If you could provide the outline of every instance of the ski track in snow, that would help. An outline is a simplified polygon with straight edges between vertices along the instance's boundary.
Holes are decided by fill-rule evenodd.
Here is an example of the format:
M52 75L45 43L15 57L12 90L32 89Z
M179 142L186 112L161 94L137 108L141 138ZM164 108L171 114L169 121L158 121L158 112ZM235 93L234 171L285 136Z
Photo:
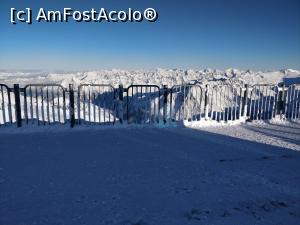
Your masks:
M63 126L25 127L18 129L10 127L0 130L0 224L10 225L23 224L65 224L69 225L84 224L132 225L235 224L299 224L300 216L300 156L299 147L299 133L300 126L298 122L285 122L279 125L276 121L272 123L248 123L240 125L216 126L202 127L195 124L189 127L178 126L174 127L132 127L120 128L85 126L72 129Z

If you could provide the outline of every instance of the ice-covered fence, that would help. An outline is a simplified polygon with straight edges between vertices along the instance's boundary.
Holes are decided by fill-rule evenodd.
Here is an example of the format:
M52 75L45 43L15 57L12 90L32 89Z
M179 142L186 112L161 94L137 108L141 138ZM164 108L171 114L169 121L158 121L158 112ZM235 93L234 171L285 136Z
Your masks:
M244 93L245 89L238 85L216 85L212 87L207 86L208 98L208 111L207 115L211 120L222 121L237 120L241 118L244 99Z
M65 124L67 121L67 104L66 93L65 89L61 85L53 84L29 84L24 87L23 93L21 92L21 96L23 94L23 98L21 97L21 105L23 105L22 115L22 119L25 119L26 123L36 124L38 125L43 124L43 125L47 124L60 123Z
M65 88L60 85L52 84L30 84L22 88L15 84L13 88L0 84L0 125L16 122L18 127L24 124L32 124L43 125L56 123L61 124L71 123L71 128L76 124L113 124L117 122L124 123L152 123L180 121L186 120L191 121L210 120L226 122L243 118L253 120L270 120L279 114L279 118L294 119L300 118L300 87L296 85L291 85L287 87L274 85L256 85L252 86L226 85L193 85L189 84L174 86L170 89L166 86L160 87L156 85L130 85L127 89L120 85L118 89L109 85L85 84L79 86L77 92L73 90L73 85L69 85L69 88Z
M247 114L249 119L254 120L269 120L273 118L276 114L277 110L279 113L281 107L277 105L282 103L279 99L279 89L277 85L255 85L251 87L249 95L248 113Z
M3 84L0 84L0 126L3 125L5 125L7 123L12 123L13 121L13 119L11 107L11 101L10 88L7 86Z
M169 105L167 113L168 117L167 120L176 121L188 120L189 121L198 121L204 118L205 96L205 90L202 86L196 85L176 85L171 88L170 92Z
M114 124L118 118L117 119L116 104L116 94L114 89L111 85L91 84L83 84L78 87L77 104L77 108L74 109L77 110L77 114L78 124L82 123L105 124Z
M300 86L298 85L292 85L287 88L287 93L285 99L285 114L286 118L291 119L295 119L300 118Z
M156 85L131 85L127 88L126 105L126 113L125 117L128 123L151 123L158 122L162 120L161 97L160 87Z

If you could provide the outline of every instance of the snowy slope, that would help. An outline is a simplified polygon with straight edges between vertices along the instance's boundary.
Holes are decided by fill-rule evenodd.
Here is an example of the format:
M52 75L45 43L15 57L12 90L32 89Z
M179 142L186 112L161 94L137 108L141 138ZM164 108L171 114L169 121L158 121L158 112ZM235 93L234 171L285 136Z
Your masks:
M284 80L290 82L299 81L300 71L290 69L277 71L266 71L268 72L257 71L257 72L248 70L246 71L235 69L228 69L224 71L208 69L202 70L188 70L170 69L142 70L135 70L131 71L125 70L114 69L112 70L84 71L74 72L59 72L55 73L42 71L27 71L23 72L17 71L0 71L0 83L3 83L11 85L14 83L18 83L22 85L33 83L54 83L61 84L66 87L70 83L77 85L84 83L111 84L116 87L120 84L127 86L131 84L152 84L163 85L163 84L171 86L189 82L201 82L205 83L211 81L220 83L237 83L260 84L276 84Z
M0 130L0 224L10 225L23 224L51 225L55 224L74 225L154 225L239 224L248 225L299 224L300 216L300 152L292 150L299 145L299 125L292 123L286 123L282 131L288 135L278 135L278 131L272 132L274 125L240 126L231 127L233 131L228 134L229 129L217 127L210 130L203 130L186 128L168 129L151 128L147 129L117 129L77 128L71 129L46 127L33 130ZM270 144L261 144L262 141L250 140L238 131L255 128L249 136L257 137L261 135L264 142ZM278 142L291 143L285 147L272 146L272 141ZM261 132L269 132L269 135L262 135Z

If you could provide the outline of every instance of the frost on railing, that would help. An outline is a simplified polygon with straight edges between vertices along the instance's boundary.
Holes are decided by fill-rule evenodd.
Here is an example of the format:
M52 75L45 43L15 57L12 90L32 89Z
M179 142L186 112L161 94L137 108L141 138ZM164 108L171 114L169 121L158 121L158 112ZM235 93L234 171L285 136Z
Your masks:
M275 117L277 110L279 110L280 106L278 106L279 98L279 90L278 86L270 85L255 85L251 87L251 89L249 99L248 117L252 120L269 120Z
M286 118L291 119L295 119L300 118L300 86L298 85L292 85L287 88L287 92L285 100L286 104L285 105L285 114Z
M13 117L11 109L11 96L10 92L9 87L3 84L0 84L0 125L4 125L7 123L12 123L14 118Z
M231 121L240 119L242 114L243 94L243 88L237 85L216 85L218 86L213 86L208 92L209 97L208 102L209 107L208 110L208 116L211 120L222 121Z
M66 91L62 86L58 85L54 85L48 84L49 85L37 84L33 84L29 85L26 85L20 99L21 99L22 111L22 117L28 125L29 123L38 125L52 124L57 123L66 124L68 119L67 114L68 109L70 109L66 107L69 105L66 96Z
M85 84L78 86L77 105L74 111L77 111L77 115L78 123L109 124L114 124L118 120L116 110L115 98L116 93L113 87L109 85Z
M161 95L159 86L153 85L131 85L127 88L126 95L126 115L123 116L126 118L128 123L157 123L162 120Z
M169 102L169 105L167 113L168 117L167 119L173 121L180 121L184 120L193 121L198 121L204 118L205 96L205 90L202 86L196 85L177 85L172 87L170 92L171 94Z

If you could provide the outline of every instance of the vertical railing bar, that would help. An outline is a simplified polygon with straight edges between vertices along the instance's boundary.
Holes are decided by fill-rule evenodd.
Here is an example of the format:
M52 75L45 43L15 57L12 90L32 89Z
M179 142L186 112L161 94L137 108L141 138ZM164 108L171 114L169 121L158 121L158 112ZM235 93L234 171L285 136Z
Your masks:
M144 94L145 92L145 99L146 97L145 102L145 110L144 117L143 119L146 124L147 119L149 115L148 114L148 106L149 108L148 103L150 99L151 102L151 97L149 97L148 87L146 85L145 89Z
M89 90L88 88L88 122L91 123L91 99L90 86L88 86Z
M26 94L27 90L25 86L24 91L24 113L26 124L28 124L28 115L27 100L27 92Z
M253 93L254 87L251 87L250 99L249 106L248 114L250 119L253 119L254 117L252 115L253 110L252 109L253 95Z
M270 85L266 86L266 88L265 95L266 93L265 103L264 110L265 110L264 114L264 118L265 120L269 120L269 101L270 97L269 99L270 93L269 94L270 88L270 86L268 86Z
M108 98L108 95L105 94L106 97L107 95L107 99L105 99L105 101L107 105L108 109L108 113L109 123L108 123L110 126L111 122L111 112L110 105L111 107L111 102L114 102L109 100L111 99ZM105 93L108 93L106 89Z
M231 105L229 103L230 99L229 101L230 98L229 93L229 89L228 88L224 87L225 89L224 93L225 91L225 97L227 92L227 104L227 105ZM229 117L230 111L231 111L229 107L227 107L227 114L226 121L230 120L229 119ZM227 89L227 91L225 90Z
M170 101L169 105L170 105L169 113L170 117L170 121L173 121L173 114L172 116L173 108L173 88L175 87L171 87L170 90Z
M33 97L32 88L31 85L29 91L30 89L30 109L31 115L32 125L34 123L33 108Z
M94 126L96 123L96 100L95 91L93 88L93 116Z
M148 111L149 123L153 122L152 121L152 112L153 104L155 101L155 96L152 92L152 87L150 86L148 90L150 98L149 102L149 104L150 102Z
M296 88L294 85L292 89L293 90L293 94L292 109L292 116L291 116L293 120L294 118L294 113L295 107L294 106L294 102L296 102L295 98L296 94Z
M63 114L64 124L68 123L67 122L66 115L66 99L65 90L66 89L62 88L63 100ZM77 108L78 112L79 111L81 110ZM75 116L75 113L74 114Z
M210 117L210 121L211 120L213 119L213 115L214 111L212 110L214 110L214 106L213 101L215 90L214 92L214 88L213 86L211 93L211 108L210 106L211 111L210 109L211 113L209 117Z
M239 93L238 95L238 90L239 89L235 88L235 96L236 100L235 105L235 120L239 119L239 115L238 108L239 110L238 103L239 105L238 101ZM239 99L241 99L240 97Z
M2 112L4 127L6 124L6 118L5 107L4 94L3 87L1 84L1 88L2 102ZM9 91L8 89L7 91Z
M105 125L107 121L106 118L107 117L106 114L106 98L103 98L103 113L104 111L103 115L104 113L104 118L103 119L104 125ZM102 93L105 93L104 87L102 87Z
M299 105L300 101L298 100L300 100L299 91L300 90L298 87L297 89L296 104L296 118L299 118L300 106Z
M297 91L298 89L297 102L298 107L296 108L298 108L297 113L297 118L299 118L300 116L300 93L299 95L300 90L298 86Z
M255 119L258 120L258 112L259 98L259 91L257 85L255 88L255 99L256 97L255 104L255 109L254 113L255 115Z
M129 123L129 91L131 87L129 87L128 89L127 87L126 101L127 105L126 103L126 108L127 114L126 112L127 116L126 114L127 119L127 123Z
M86 86L83 86L83 119L85 125L86 123Z
M10 123L13 123L12 116L12 112L11 99L10 90L7 89L8 101L8 106L9 120Z
M222 92L220 92L222 91L218 92L219 96L219 115L218 118L219 116L219 121L223 120L222 119Z
M153 103L154 106L153 113L154 123L156 119L156 107L157 101L155 97L154 100L154 105ZM152 88L155 89L153 91L155 95L155 92L156 88Z
M160 112L161 106L161 95L160 88L158 87L156 87L158 91L157 94L158 92L158 119L157 123L158 123L162 120L164 119L161 119L162 116Z
M4 127L6 124L6 120L5 105L5 99L4 94L3 87L1 84L1 88L2 102L2 111L3 121ZM7 92L9 91L8 89Z
M183 115L183 120L187 119L186 118L185 115L186 117L185 113L185 109L186 107L185 106L186 102L185 104L186 92L186 87L184 84L183 89L183 111L182 115L183 113L182 117Z
M286 93L286 88L284 85L283 89L284 97L284 115L288 116L287 115L288 107L289 97L289 93L287 88L287 92Z
M233 86L230 85L228 89L230 90L230 95L231 95L230 99L231 111L231 121L235 120L234 119L234 110L235 100L234 96L235 92L234 94L234 90Z
M113 112L114 110L113 121L113 125L117 124L116 123L117 117L117 109L118 111L117 105L118 107L117 101L119 98L117 90L114 88L112 89L111 89L113 93L113 110L114 108Z
M46 89L46 93L47 107L47 118L49 126L50 124L50 112L49 109L50 111L49 106L49 92L48 88L49 90L48 85Z
M61 123L61 119L60 112L61 112L60 107L61 109L60 104L60 98L59 89L57 86L57 91L58 105L57 111L58 113L58 119L59 123Z
M266 92L267 97L266 100L266 108L265 106L266 111L265 116L266 114L266 119L269 120L270 118L270 101L271 95L270 90L271 92L270 87L270 85Z
M291 96L290 87L289 85L287 92L287 97L288 97L286 105L286 117L289 118L290 112L290 108Z
M103 96L101 92L101 88L102 87L98 86L98 97L99 95L98 104L98 118L99 120L98 122L100 125L101 121L101 116L100 103L102 96Z
M44 108L44 98L43 91L43 87L41 87L40 90L42 102L41 105L42 120L43 125L45 125L45 121Z
M39 125L39 110L38 97L38 93L37 89L39 88L35 87L36 101L36 116L38 127Z
M81 87L83 87L79 85L78 87L77 100L77 111L78 117L77 115L78 119L78 123L80 126L81 122L81 96L80 91L81 93Z
M261 103L259 109L260 107L260 115L259 113L260 117L260 121L261 120L265 119L263 118L264 110L264 103L265 97L264 90L266 89L265 86L260 86L260 89L263 89L260 91L261 95Z
M54 94L54 88L52 85L51 89L51 93L52 103L52 118L54 125L56 121L55 120L55 109Z
M258 95L257 100L258 98L256 109L256 119L259 120L260 112L259 114L260 110L260 99L261 101L260 97L261 99L260 87L257 87L256 90L258 91Z
M277 104L279 91L277 86L275 86L274 89L274 100L272 108L271 118L274 118L276 116L277 108Z
M202 118L202 104L203 92L202 87L198 86L200 91L200 95L199 106L199 117L198 117L200 121Z

